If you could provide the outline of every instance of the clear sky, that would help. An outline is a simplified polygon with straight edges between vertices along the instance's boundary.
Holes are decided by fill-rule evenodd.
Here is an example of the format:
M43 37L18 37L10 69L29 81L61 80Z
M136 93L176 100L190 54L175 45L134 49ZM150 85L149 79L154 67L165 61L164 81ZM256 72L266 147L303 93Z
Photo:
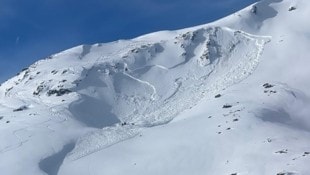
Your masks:
M173 30L211 22L241 9L257 1L258 0L0 0L0 83L19 72L22 68L27 67L35 61L46 57L57 52L82 44L89 44L101 42L108 42L120 39L129 39L144 34L161 30Z

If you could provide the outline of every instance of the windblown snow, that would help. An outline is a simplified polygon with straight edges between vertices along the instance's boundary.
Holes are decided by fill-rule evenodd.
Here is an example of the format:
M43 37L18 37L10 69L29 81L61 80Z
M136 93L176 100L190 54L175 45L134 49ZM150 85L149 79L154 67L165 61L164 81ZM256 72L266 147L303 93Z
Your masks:
M310 47L310 27L305 18L310 15L310 3L305 0L264 0L213 23L175 31L163 31L146 35L130 40L122 40L109 43L78 46L51 56L35 63L4 83L0 87L0 174L9 175L29 174L34 175L104 174L109 175L153 174L180 175L196 174L259 175L306 175L310 174L310 117L310 83L308 79L310 74L308 54Z

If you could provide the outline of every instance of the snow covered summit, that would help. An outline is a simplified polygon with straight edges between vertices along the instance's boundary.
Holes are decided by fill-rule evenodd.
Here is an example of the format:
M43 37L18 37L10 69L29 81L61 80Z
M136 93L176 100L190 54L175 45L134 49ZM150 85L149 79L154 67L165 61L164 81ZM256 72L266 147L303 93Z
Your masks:
M310 3L305 0L265 0L252 5L234 14L213 23L175 31L163 31L146 35L130 40L122 40L110 43L78 46L38 61L1 85L0 91L0 172L7 174L46 174L50 175L63 174L105 174L109 175L128 174L208 174L212 175L219 174L260 174L309 175L310 149L309 141L310 121L310 83L308 79L310 72L307 65L310 61L307 57L310 44L310 27L305 18L310 15Z

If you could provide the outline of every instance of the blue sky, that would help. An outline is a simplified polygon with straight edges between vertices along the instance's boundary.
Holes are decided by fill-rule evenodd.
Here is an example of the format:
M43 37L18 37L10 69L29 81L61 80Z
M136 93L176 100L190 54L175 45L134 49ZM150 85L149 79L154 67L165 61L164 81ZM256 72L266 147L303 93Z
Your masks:
M22 68L27 67L35 61L46 57L54 53L82 44L89 44L101 42L108 42L120 39L129 39L144 34L161 30L171 30L183 28L210 22L230 14L257 1L258 0L0 0L0 83L19 72Z

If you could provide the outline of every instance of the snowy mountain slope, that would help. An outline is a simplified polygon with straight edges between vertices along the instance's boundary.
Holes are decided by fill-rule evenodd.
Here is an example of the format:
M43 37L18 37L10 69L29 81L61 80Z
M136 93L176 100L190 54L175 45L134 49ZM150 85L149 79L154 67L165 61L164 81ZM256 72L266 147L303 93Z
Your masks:
M310 120L309 76L310 71L307 67L308 59L310 25L304 21L309 14L310 3L305 0L265 0L257 3L225 18L210 24L174 31L164 31L150 34L126 41L117 41L111 43L79 46L57 54L34 64L0 86L0 174L109 174L244 174L309 174L310 150L309 142Z

